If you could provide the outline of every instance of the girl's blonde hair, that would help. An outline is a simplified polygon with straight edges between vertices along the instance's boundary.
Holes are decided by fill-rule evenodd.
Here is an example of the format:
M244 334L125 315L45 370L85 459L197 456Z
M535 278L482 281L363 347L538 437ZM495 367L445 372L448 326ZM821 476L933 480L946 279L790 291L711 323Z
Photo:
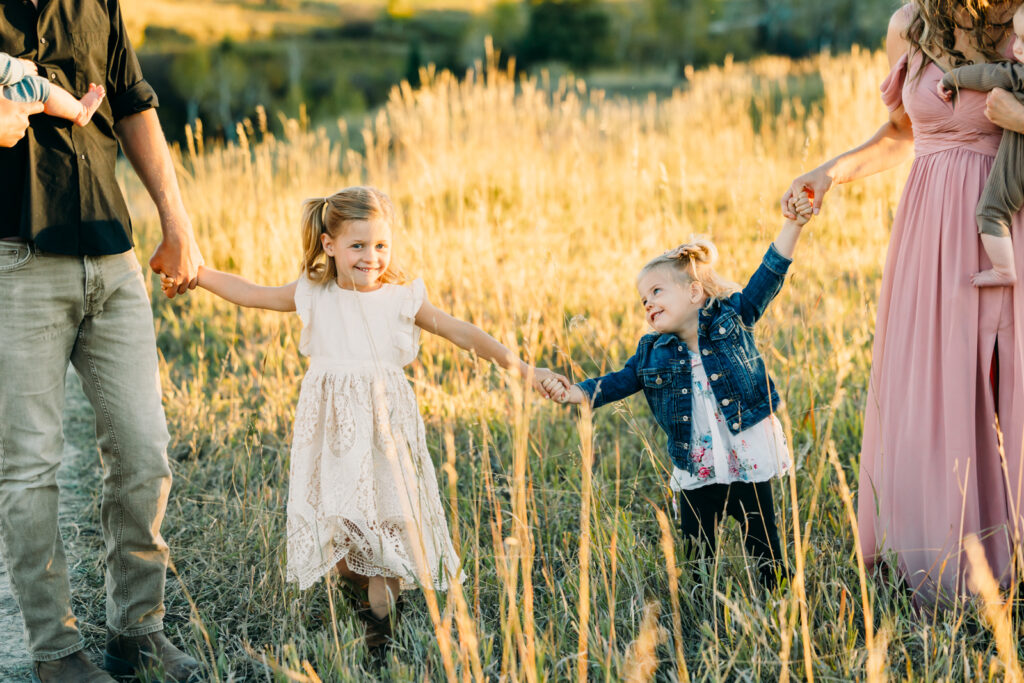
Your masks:
M386 222L394 232L398 222L396 210L389 197L378 189L366 186L353 186L341 190L328 197L305 199L302 206L302 221L301 230L304 249L302 268L304 274L315 283L322 284L335 280L338 274L334 261L324 251L320 236L327 233L332 239L344 231L346 222L364 220L381 220ZM388 266L379 279L380 283L403 284L407 278L392 256Z
M718 257L717 247L708 239L699 239L681 245L649 261L641 270L638 276L638 280L651 271L657 268L668 268L680 282L686 285L692 282L699 282L708 298L708 303L725 298L741 289L739 285L724 278L714 270L713 265Z

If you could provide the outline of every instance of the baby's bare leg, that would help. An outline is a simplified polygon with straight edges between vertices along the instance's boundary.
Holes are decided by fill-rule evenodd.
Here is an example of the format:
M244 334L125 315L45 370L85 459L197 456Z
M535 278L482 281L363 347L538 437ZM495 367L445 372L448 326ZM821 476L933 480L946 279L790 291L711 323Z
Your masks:
M76 99L71 93L56 85L51 85L50 95L44 106L44 112L49 115L69 120L80 126L87 125L98 108L105 94L104 88L94 84L90 84L89 92L80 100Z
M1011 236L998 236L982 233L980 237L985 251L992 263L992 268L975 274L971 278L972 283L975 287L1008 286L1014 284L1017 280Z

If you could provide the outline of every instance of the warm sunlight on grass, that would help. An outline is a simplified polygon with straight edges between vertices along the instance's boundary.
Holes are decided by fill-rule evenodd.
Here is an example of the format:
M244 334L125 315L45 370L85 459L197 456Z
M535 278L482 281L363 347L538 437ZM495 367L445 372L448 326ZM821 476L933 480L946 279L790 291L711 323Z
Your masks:
M858 570L846 483L854 487L876 295L892 215L906 171L905 167L830 193L823 214L807 228L787 284L758 329L761 346L787 407L783 417L800 470L774 488L793 580L787 589L762 597L743 563L738 529L730 526L718 561L696 568L671 535L664 442L641 399L599 410L591 423L523 391L519 382L430 337L410 370L468 579L457 595L415 596L405 612L385 680L694 680L881 680L887 673L916 680L972 679L1002 669L1005 623L997 649L976 607L929 619L913 613L906 596ZM538 361L581 378L621 364L645 329L632 283L643 262L695 234L710 234L720 246L724 274L745 281L779 227L778 197L797 173L868 136L886 116L876 90L886 71L884 55L856 52L796 63L776 58L693 73L687 90L664 100L613 100L579 82L516 81L493 67L462 83L448 74L427 74L421 91L402 88L363 129L325 132L291 120L283 137L271 137L257 120L240 128L241 142L224 148L194 136L178 167L187 205L208 262L267 283L285 283L297 275L299 202L357 182L375 184L390 193L405 214L395 247L408 271L425 279L432 302L479 325ZM195 637L193 645L222 680L305 680L360 681L371 679L373 663L359 640L360 624L322 584L303 594L284 582L284 516L291 421L304 364L296 351L299 323L294 316L235 309L202 291L169 303L154 295L176 482L164 529L182 582L169 581L169 625ZM159 231L151 205L134 175L123 173L143 256L154 247ZM102 599L86 600L90 623L102 623Z

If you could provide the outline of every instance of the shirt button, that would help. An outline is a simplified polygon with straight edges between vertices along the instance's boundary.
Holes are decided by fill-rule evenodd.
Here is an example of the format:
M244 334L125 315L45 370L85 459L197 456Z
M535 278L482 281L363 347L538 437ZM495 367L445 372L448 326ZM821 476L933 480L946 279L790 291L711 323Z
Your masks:
M86 159L86 155L85 154L81 154L80 157L81 160L85 160Z
M725 334L726 330L724 327L720 327L718 331L720 335L721 334Z
M55 75L54 73L50 73L49 76L48 76L51 81L55 79Z
M714 381L718 379L719 377L720 376L716 373L713 373L710 377L711 380Z
M47 42L48 41L44 38L46 37L41 37L40 40L40 44L45 45Z
M703 349L702 352L703 355L706 356L710 355L710 351L707 349Z
M728 406L730 403L730 399L726 398L722 400L721 403L724 406Z

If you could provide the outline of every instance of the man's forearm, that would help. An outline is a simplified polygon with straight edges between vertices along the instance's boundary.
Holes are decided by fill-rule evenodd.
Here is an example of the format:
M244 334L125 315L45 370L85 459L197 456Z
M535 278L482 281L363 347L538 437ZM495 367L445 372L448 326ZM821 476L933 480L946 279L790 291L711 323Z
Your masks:
M185 211L172 159L155 110L150 109L123 118L115 126L115 130L125 154L146 188L162 218Z

